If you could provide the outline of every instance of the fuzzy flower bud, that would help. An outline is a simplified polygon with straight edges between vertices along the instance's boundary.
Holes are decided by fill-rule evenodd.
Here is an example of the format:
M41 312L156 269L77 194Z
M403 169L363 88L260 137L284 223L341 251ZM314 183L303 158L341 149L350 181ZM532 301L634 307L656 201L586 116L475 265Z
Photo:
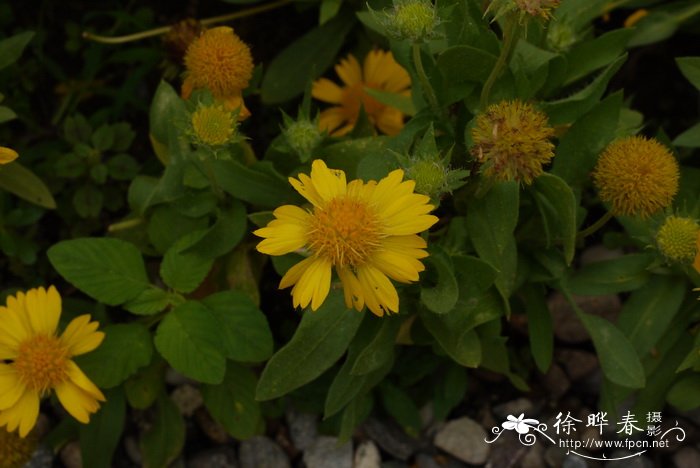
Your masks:
M700 231L700 227L693 219L674 216L669 216L665 221L657 233L656 240L659 249L663 255L672 261L680 263L688 263L694 260L698 252L697 242Z
M390 36L399 40L407 40L413 42L422 42L436 37L435 29L439 23L439 19L437 15L435 7L431 0L394 0L393 9L385 13L380 17L380 21L385 27Z
M296 121L291 121L286 127L283 132L287 144L299 155L302 162L308 161L312 153L319 145L323 139L322 133L319 129L318 123L310 121L306 119L301 119Z
M226 110L220 105L212 105L208 106L201 106L192 114L191 121L193 135L196 143L211 147L221 146L231 142L236 132L236 122L232 112Z
M543 172L543 168L554 156L554 146L550 139L555 132L548 124L547 116L530 104L517 100L505 101L489 106L486 111L478 115L471 133L474 145L470 151L477 161L482 163L481 173L485 176L500 181L517 181L528 185Z

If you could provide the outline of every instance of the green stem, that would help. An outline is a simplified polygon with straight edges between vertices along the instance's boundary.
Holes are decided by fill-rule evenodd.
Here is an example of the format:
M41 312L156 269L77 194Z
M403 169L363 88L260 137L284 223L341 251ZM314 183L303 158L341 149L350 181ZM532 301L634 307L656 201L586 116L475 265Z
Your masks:
M429 81L422 62L420 44L414 42L412 46L413 59L416 70L424 92L431 108L434 114L439 115L440 109L435 93Z
M115 232L133 228L141 224L143 224L144 220L143 218L136 218L127 220L120 222L114 223L108 226L108 232Z
M513 14L507 18L503 33L503 45L499 56L482 90L480 102L480 106L482 110L488 105L491 89L502 72L517 41L519 23L517 17Z
M209 180L212 190L219 200L222 200L226 197L223 191L220 187L214 173L210 158L207 157L204 161L204 165L206 172L206 174Z
M164 34L171 30L171 25L157 28L128 35L112 37L99 35L84 31L82 35L84 39L107 44L118 44L136 41ZM199 22L205 26L250 16L281 7L295 0L278 0L278 1L255 7L248 8L238 12L205 19Z
M577 239L582 239L589 236L597 231L602 227L613 217L612 213L608 211L599 219L593 224L587 228L581 231L577 235Z

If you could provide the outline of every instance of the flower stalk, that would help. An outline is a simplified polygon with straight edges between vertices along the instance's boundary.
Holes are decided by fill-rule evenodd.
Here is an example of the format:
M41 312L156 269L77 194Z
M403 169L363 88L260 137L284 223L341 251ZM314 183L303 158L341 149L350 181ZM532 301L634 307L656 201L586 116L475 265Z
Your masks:
M482 89L480 101L480 108L485 109L489 102L490 94L493 86L505 67L517 41L519 34L519 23L516 15L512 14L506 18L503 33L503 46L496 62Z

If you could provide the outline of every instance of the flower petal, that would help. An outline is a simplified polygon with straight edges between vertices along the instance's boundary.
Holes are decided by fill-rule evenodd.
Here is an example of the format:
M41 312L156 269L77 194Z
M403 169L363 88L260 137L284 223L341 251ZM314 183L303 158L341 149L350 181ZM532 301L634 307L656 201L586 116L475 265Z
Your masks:
M25 305L30 323L35 333L39 334L52 335L55 333L61 313L61 298L54 286L50 286L48 291L42 287L31 289L26 293L26 300Z
M0 363L0 410L4 410L16 404L17 402L25 391L25 386L21 382L13 366L6 364Z
M315 206L321 207L324 204L323 200L318 193L310 177L305 174L301 173L298 176L298 180L291 177L288 180L295 190Z
M61 342L67 347L71 356L74 356L87 353L98 347L104 339L104 333L96 331L100 324L95 321L90 322L92 316L85 314L73 319L68 325L60 338Z
M330 289L331 271L331 265L330 261L324 258L315 258L301 275L299 279L292 290L293 302L294 306L304 308L312 303L312 310L316 310L322 303L325 299Z
M68 413L72 415L77 420L82 423L88 423L90 418L90 414L96 412L99 407L98 401L85 391L69 380L55 386L56 393L59 400Z
M19 156L17 152L11 148L5 147L0 146L0 164L7 164L15 160Z
M312 256L301 261L290 268L289 269L282 278L279 285L279 289L284 289L288 287L292 286L298 282L304 272L315 260Z
M314 186L320 197L326 202L346 193L347 184L345 174L342 170L334 170L327 167L324 161L318 159L313 161L312 168L310 176Z
M335 71L344 83L349 86L362 82L362 71L359 63L355 57L350 53L346 58L341 60L339 64L335 66Z
M339 104L342 100L342 89L337 84L330 80L325 78L321 78L313 82L312 89L312 96L321 101L334 104Z
M384 311L391 312L398 312L399 306L399 300L397 291L386 275L377 269L370 265L365 265L357 269L357 277L362 287L363 295L368 307L374 313L379 316L383 315Z
M40 399L38 393L31 391L25 391L23 394L13 406L0 412L0 426L6 426L10 433L19 427L19 433L20 437L25 437L35 425L39 411L39 403Z
M320 113L319 122L319 128L322 130L335 135L334 131L340 127L344 123L350 119L350 118L344 108L335 106L324 110Z
M362 288L357 278L349 268L345 267L337 267L336 269L339 277L343 285L343 289L345 302L347 308L354 308L358 311L362 311L365 301L362 292Z
M69 360L67 364L67 373L69 378L73 383L86 392L95 399L101 401L106 401L105 397L98 387L86 376L74 361Z

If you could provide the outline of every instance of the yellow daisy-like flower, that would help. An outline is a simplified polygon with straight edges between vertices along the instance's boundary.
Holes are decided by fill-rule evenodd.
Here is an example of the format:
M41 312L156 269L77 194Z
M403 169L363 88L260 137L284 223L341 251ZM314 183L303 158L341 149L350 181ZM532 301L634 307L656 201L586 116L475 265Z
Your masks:
M372 97L365 91L365 87L410 97L410 76L394 59L392 53L374 49L366 55L363 68L354 56L350 55L335 66L335 70L345 86L341 87L326 78L321 78L313 83L312 96L322 101L336 105L321 112L319 124L320 128L335 136L341 136L353 130L358 118L361 105L372 124L385 134L392 135L398 134L403 127L403 114L397 109L381 103Z
M196 140L208 146L220 146L229 142L233 136L236 129L234 120L231 112L218 105L211 106L201 106L192 114L191 121L192 127Z
M697 240L700 233L700 227L695 220L688 218L673 216L669 216L660 228L656 236L656 240L660 251L670 260L682 263L688 263L694 260L698 251L697 246Z
M29 290L26 294L20 292L15 296L9 296L5 307L0 306L0 320L3 325L0 329L0 403L0 427L5 426L10 432L18 428L20 436L25 437L35 424L38 416L40 399L53 389L64 408L81 423L88 423L90 415L98 410L100 401L105 401L104 395L79 368L71 358L91 351L98 347L104 338L104 333L96 331L99 323L90 321L90 315L82 315L72 320L59 338L56 333L61 311L61 298L54 286L47 290L42 287Z
M30 436L25 438L20 437L15 433L9 432L0 427L0 468L19 468L24 467L26 463L30 460L37 445L37 441L35 437Z
M18 153L14 150L10 148L0 146L0 165L9 163L13 161L18 158Z
M554 135L554 131L548 124L547 116L530 104L517 100L505 101L489 106L486 111L478 115L471 133L474 145L470 151L475 159L482 163L481 172L484 176L501 181L516 181L529 184L543 172L543 168L554 156L554 145L549 139Z
M310 176L299 174L298 179L289 178L291 185L314 206L309 210L290 205L279 207L273 213L276 219L253 233L265 239L258 244L257 250L268 255L282 255L303 249L309 250L310 256L289 269L280 282L280 289L292 286L293 306L305 307L310 304L313 311L322 305L330 289L332 270L334 266L343 287L346 306L361 311L365 305L378 316L399 310L399 298L396 290L389 278L402 283L416 282L424 266L419 259L427 257L425 240L417 234L431 227L439 219L429 213L433 208L427 196L414 193L415 184L412 180L403 181L403 170L395 170L379 182L356 180L346 183L344 171L329 169L322 160L314 160Z
M679 187L679 167L677 161L667 148L657 141L640 136L632 136L616 140L603 151L595 167L593 178L601 200L611 205L611 212L616 215L638 216L644 219L664 208L670 206Z
M250 115L242 99L241 91L247 88L254 68L252 56L249 48L234 32L232 28L223 26L206 30L188 46L184 60L186 68L185 77L182 87L182 97L188 99L194 89L207 88L216 99L222 101L230 111L240 107L239 121Z

